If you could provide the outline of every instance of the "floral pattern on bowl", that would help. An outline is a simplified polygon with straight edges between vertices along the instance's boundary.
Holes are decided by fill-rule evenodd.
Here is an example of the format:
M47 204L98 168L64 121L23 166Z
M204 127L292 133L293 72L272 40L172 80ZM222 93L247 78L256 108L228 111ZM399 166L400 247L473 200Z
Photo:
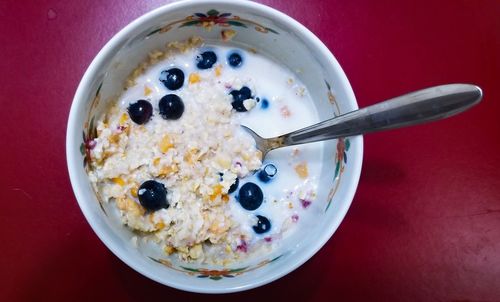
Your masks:
M259 262L258 264L252 266L248 266L237 268L230 268L219 270L215 269L201 268L194 268L182 266L177 267L172 264L169 260L161 259L157 259L149 257L154 261L176 271L182 272L192 276L195 276L199 278L207 278L213 280L220 280L224 278L232 278L254 270L258 269L279 259L284 255L279 255L279 256Z
M229 12L221 13L214 9L212 9L205 13L195 13L186 17L183 19L174 21L160 28L151 31L147 36L150 36L156 33L164 33L174 28L174 26L179 24L178 28L194 26L202 27L208 31L209 31L216 26L227 28L228 27L235 27L248 28L249 25L254 26L255 30L262 33L266 33L270 32L275 34L279 34L276 30L262 25L254 21L248 19L244 19Z
M328 195L327 200L327 205L324 211L326 212L330 207L334 196L337 191L339 187L342 175L344 172L345 165L347 164L347 153L350 147L350 140L347 138L341 138L337 140L336 151L334 155L335 172L334 174L333 183ZM338 116L341 114L339 105L333 92L330 84L325 79L325 83L327 88L327 97L330 104L334 105L334 116Z

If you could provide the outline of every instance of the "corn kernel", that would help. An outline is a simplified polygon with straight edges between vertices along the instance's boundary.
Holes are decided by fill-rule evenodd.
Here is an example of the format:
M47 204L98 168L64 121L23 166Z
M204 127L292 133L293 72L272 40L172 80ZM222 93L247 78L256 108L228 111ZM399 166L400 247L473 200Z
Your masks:
M130 193L133 197L137 198L138 196L137 191L137 187L135 186L130 189Z
M170 138L167 133L166 136L165 134L159 144L159 148L162 153L166 153L170 148L174 147L174 146L171 142Z
M153 165L156 166L158 166L160 162L160 158L155 158L153 161Z
M164 248L164 252L168 255L170 255L174 253L175 252L175 248L171 246L167 246Z
M166 176L170 174L174 173L178 171L178 169L177 165L173 164L174 165L166 166L162 167L159 172L159 176Z
M222 193L222 189L223 189L222 185L218 184L213 187L213 193L214 194L210 195L210 200L213 201Z
M226 204L229 200L229 196L227 194L223 194L225 195L222 195L222 199Z
M119 142L120 138L119 134L117 133L110 135L108 139L110 143L115 144Z
M219 65L215 68L215 75L218 77L221 75L222 67L223 66Z
M134 201L129 198L118 198L116 201L117 207L121 210L125 211L133 215L139 216L144 215L145 211L145 209L140 205Z
M116 184L121 185L119 186L123 186L125 185L125 181L120 177L118 177L110 179Z
M190 164L192 164L193 163L191 155L192 154L188 152L188 154L187 152L184 156L184 161Z
M159 222L155 224L155 226L156 230L160 230L164 228L165 226L166 225L162 222Z
M216 194L220 194L222 191L222 187L223 189L222 185L218 184L216 185L215 185L213 189L215 195Z
M195 160L196 161L198 160L196 156L199 150L196 148L192 148L186 153L185 153L184 157L184 161L190 164L193 164Z
M120 125L124 125L127 122L128 118L128 114L124 113L123 113L120 118L119 123Z
M197 83L201 81L201 78L199 74L197 73L191 73L189 76L189 84L193 84Z
M144 95L147 96L151 94L152 93L152 89L150 88L146 85L144 87Z
M228 243L225 248L226 253L231 253L232 251L231 247Z

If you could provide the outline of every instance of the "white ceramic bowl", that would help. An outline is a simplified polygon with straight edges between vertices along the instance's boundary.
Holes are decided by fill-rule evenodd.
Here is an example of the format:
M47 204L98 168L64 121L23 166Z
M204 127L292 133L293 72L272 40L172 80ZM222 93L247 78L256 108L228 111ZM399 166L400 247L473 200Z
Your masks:
M234 30L238 34L228 43L240 47L253 48L293 70L301 70L297 75L308 88L320 118L325 119L356 109L357 105L352 89L340 65L321 41L301 24L284 14L269 7L248 1L220 0L186 1L170 4L148 13L129 24L107 43L92 62L81 80L73 101L68 122L66 143L67 161L71 182L78 202L88 222L99 237L114 254L131 267L142 274L160 283L183 290L204 293L225 293L245 290L266 284L281 277L295 269L309 259L328 241L346 214L354 195L359 179L362 160L362 136L341 140L334 140L323 144L324 163L322 169L317 200L321 210L317 212L317 220L303 232L298 231L276 251L247 263L235 264L228 268L208 267L197 267L165 260L151 249L134 247L131 242L132 232L122 225L107 204L101 203L91 187L85 168L85 141L95 136L93 117L102 113L107 104L122 91L125 78L151 50L161 48L166 42L184 40L193 35L201 36L208 41L221 40L221 30Z

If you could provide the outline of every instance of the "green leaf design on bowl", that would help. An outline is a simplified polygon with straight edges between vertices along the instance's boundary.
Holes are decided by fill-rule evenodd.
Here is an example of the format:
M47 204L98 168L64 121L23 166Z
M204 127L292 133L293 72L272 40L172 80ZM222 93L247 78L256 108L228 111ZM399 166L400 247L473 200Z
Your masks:
M248 28L247 27L247 26L241 22L237 21L227 21L227 25L228 24L235 26Z

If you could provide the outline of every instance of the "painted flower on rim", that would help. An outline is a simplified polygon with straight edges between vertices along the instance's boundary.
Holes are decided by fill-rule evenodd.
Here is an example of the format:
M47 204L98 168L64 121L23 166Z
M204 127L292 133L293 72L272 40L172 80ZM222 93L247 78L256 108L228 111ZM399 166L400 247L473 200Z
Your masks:
M337 144L337 150L335 160L336 165L334 178L338 178L339 174L343 168L343 164L347 164L347 153L345 153L349 150L350 144L350 143L349 139L339 138Z
M212 9L205 13L196 13L191 16L187 18L187 21L181 24L180 27L196 25L194 26L200 26L204 28L209 31L216 25L224 27L234 26L247 27L245 24L239 21L239 17L235 16L231 17L231 13L219 13L216 9Z
M182 19L174 21L152 31L146 35L147 37L157 33L164 33L169 31L175 27L175 25L179 24L177 28L188 27L192 26L201 27L209 31L215 26L227 28L230 27L240 27L245 28L254 27L255 30L262 33L266 33L271 32L275 34L280 34L275 30L265 26L252 20L241 18L241 17L228 12L221 13L215 9L211 9L205 13L194 13ZM234 32L230 34L234 36ZM228 38L223 36L223 39Z

